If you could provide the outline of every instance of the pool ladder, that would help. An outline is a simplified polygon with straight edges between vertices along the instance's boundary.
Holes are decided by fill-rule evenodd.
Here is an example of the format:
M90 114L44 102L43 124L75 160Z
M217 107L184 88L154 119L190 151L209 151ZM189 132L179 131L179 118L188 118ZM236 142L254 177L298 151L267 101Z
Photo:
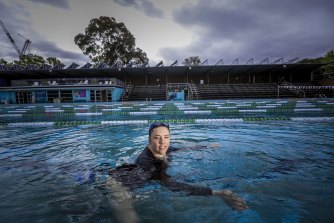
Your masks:
M322 99L323 100L327 100L327 96L324 94L317 94L316 93L315 98L319 98L318 97Z

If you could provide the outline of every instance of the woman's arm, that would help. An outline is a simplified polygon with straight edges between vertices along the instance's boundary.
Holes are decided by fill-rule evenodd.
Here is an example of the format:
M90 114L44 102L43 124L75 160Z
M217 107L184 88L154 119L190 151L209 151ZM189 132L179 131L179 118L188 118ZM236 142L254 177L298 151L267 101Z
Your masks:
M228 190L224 190L220 191L214 190L208 187L204 187L195 185L191 185L186 183L176 181L169 177L169 176L166 175L160 178L160 182L165 186L172 191L177 191L184 192L189 195L201 195L203 196L208 195L219 196L223 197L226 203L235 210L240 211L242 211L248 208L246 202L242 199L236 196L232 191Z
M220 145L222 144L216 143L211 143L207 145L196 145L188 147L174 148L176 147L170 147L171 151L170 152L178 151L189 150L197 150L212 149L216 149L222 146Z
M159 179L162 185L166 187L172 191L184 192L189 195L204 195L202 196L208 195L212 195L212 189L207 187L198 186L176 181L167 175L166 175L164 176L163 176Z

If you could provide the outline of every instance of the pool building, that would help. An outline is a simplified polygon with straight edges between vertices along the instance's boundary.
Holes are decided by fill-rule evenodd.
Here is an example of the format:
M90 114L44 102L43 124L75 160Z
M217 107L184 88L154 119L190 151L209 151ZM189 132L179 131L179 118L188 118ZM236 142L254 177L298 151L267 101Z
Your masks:
M283 63L282 60L277 62L258 64L247 64L241 65L237 64L225 65L221 64L192 66L175 66L175 62L169 66L164 66L160 63L154 67L150 67L146 64L141 66L134 67L130 65L126 66L114 65L109 67L105 62L93 67L89 62L81 67L73 62L69 67L59 64L53 67L46 64L39 66L31 65L24 67L16 65L9 67L0 64L0 99L2 104L55 103L96 102L135 101L158 101L172 100L176 101L191 100L224 99L259 98L288 98L323 97L333 97L333 83L315 82L314 77L314 70L326 64L304 64L292 62Z

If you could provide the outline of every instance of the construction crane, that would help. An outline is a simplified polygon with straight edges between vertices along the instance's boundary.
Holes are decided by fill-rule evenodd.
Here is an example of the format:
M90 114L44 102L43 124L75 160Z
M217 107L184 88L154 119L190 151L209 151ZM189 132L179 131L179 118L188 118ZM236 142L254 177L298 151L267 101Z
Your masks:
M31 41L20 34L17 34L20 36L24 38L25 40L25 42L23 46L22 50L19 49L11 35L4 24L2 20L0 20L0 24L2 28L6 34L13 46L17 52L19 56L19 58L22 58L23 54L24 56L27 50L28 50L29 52L30 48Z

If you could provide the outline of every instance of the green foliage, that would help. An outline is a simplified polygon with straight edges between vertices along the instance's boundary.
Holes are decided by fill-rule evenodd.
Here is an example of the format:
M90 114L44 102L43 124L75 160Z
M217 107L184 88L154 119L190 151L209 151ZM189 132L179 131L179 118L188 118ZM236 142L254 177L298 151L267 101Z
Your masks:
M56 65L61 63L62 62L55 57L48 57L46 60L48 64L52 66L52 67Z
M189 58L183 59L185 60L181 63L184 64L186 66L198 66L201 62L201 60L199 56L190 56Z
M117 60L125 64L132 62L139 63L144 63L148 61L147 56L140 48L135 48L135 38L126 27L123 23L117 23L113 17L100 16L99 18L95 18L91 20L88 26L85 30L85 33L80 33L75 36L74 41L76 45L78 45L85 55L88 55L93 62L96 63L104 62L110 65L114 64Z
M323 57L318 57L320 58L305 58L298 62L301 63L322 63L322 61Z
M0 60L0 64L2 64L10 67L14 65L19 65L25 67L31 64L40 66L45 63L50 65L53 66L57 64L61 63L61 61L55 57L50 57L45 60L42 56L31 54L27 55L22 55L19 60L15 60L11 62L9 62L1 58Z
M323 63L327 65L325 65L316 70L315 71L316 79L333 79L334 77L334 51L332 50L331 50L327 52L325 56L313 59L306 58L300 61L300 63Z
M28 66L30 64L38 65L39 66L45 63L46 63L45 59L41 56L33 54L28 54L30 55L22 55L19 60L14 60L12 64L16 64L24 67Z
M334 50L330 50L330 52L329 50L323 58L323 62L328 63L333 63L334 61Z
M8 63L5 59L1 58L0 59L0 64L4 65L8 65Z
M327 64L326 65L322 67L324 76L325 78L334 79L334 51L332 50L328 52L327 53L324 57L323 60L323 62Z

